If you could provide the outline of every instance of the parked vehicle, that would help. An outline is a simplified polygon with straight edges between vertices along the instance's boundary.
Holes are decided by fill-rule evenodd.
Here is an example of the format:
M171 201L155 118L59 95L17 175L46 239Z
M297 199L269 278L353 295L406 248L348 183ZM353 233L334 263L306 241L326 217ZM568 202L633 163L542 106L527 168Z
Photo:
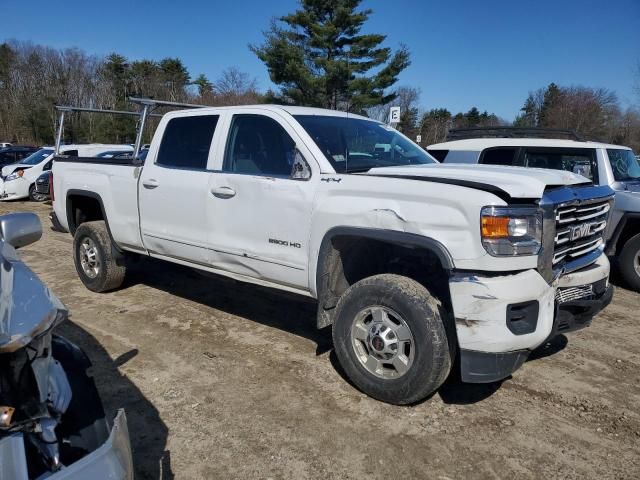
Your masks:
M67 311L60 301L17 256L16 249L37 241L43 232L37 215L28 212L0 216L0 478L16 480L39 479L133 479L133 467L125 413L120 409L110 430L106 421L103 406L92 378L86 373L91 363L80 348L54 332L56 327L67 318Z
M427 151L445 163L475 163L493 165L503 165L564 170L580 174L591 180L594 185L609 186L615 191L615 201L605 238L607 245L606 254L616 257L620 272L628 284L636 291L640 291L640 167L632 150L624 146L575 140L543 138L513 138L521 129L472 129L452 132L454 136L466 136L470 137L429 146ZM500 137L502 131L508 133L511 138ZM526 129L525 133L535 134L536 130ZM493 135L493 138L482 138L483 135ZM546 134L554 133L544 130Z
M35 189L37 193L46 199L48 199L50 195L50 180L52 177L52 172L49 170L42 173L36 180L35 185ZM102 154L98 155L98 158L130 158L133 152L124 152L109 153L108 155ZM144 149L139 154L138 158L143 161L146 157L148 150ZM56 222L52 219L52 223L56 226Z
M4 148L12 146L12 144L7 142L0 142L0 148Z
M36 180L35 185L35 189L38 194L46 199L49 198L50 190L50 181L52 174L51 170L43 172Z
M0 148L0 168L6 165L12 164L17 162L30 155L40 149L36 147L26 146L8 146L10 147Z
M14 200L28 198L33 201L45 201L48 197L36 191L36 181L42 172L51 170L54 150L52 147L44 147L17 163L2 167L0 178L0 200ZM62 155L77 156L87 156L102 155L106 157L125 152L130 154L133 150L131 146L125 145L87 144L83 145L66 145L61 147L60 151Z
M522 365L531 351L556 334L587 326L594 315L610 302L609 266L602 239L612 201L612 189L594 185L574 173L485 166L441 165L409 139L386 125L353 114L312 108L263 105L176 111L163 115L144 161L116 162L112 159L56 158L53 171L54 210L61 225L74 236L73 256L78 275L88 289L101 293L121 286L131 257L145 255L318 299L318 328L331 325L336 355L350 381L372 397L395 404L414 403L433 393L445 381L458 355L463 382L491 382L505 378Z

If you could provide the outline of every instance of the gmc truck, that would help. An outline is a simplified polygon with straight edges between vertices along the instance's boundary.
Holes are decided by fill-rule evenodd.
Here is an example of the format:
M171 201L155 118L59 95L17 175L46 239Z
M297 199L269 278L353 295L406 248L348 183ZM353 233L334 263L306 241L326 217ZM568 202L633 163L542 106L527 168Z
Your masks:
M270 105L193 109L168 112L161 118L144 161L137 157L149 101L144 105L135 152L130 158L82 158L59 155L53 166L54 212L60 227L73 235L73 257L80 280L92 291L105 292L120 287L133 256L149 256L243 281L317 298L317 327L332 326L334 348L343 370L356 387L374 398L394 404L412 404L434 393L455 367L465 382L493 382L506 378L522 365L532 351L556 334L584 327L613 297L603 237L613 199L610 187L593 185L585 178L571 172L489 166L441 165L424 150L391 127L358 115L321 109Z

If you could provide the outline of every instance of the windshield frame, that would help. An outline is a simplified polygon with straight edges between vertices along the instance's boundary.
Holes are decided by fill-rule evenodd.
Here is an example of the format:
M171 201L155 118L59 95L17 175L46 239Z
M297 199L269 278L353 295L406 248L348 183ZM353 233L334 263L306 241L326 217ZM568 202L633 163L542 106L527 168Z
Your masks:
M294 114L293 117L310 139L335 173L344 174L363 173L375 168L439 164L440 162L431 155L422 147L394 128L375 120L358 116L352 116L305 114ZM354 122L360 128L371 128L370 132L375 135L383 134L383 131L375 131L379 128L390 134L389 141L384 143L376 141L371 152L353 150L349 151L351 143L358 139L364 139L366 136L346 136L348 130L343 126L347 122ZM406 162L397 162L391 163L379 160L370 165L363 165L350 167L350 155L359 154L359 161L366 161L367 157L374 159L373 153L390 154L392 159L397 155L402 157L403 151L414 155L404 157L410 160ZM339 136L340 149L335 149L336 144L330 145L326 140L331 136L325 134L323 143L318 135L314 135L313 126L310 122L328 122L322 126L327 130L334 129ZM369 140L382 140L382 135L378 138L370 136ZM344 162L344 167L342 168L341 162ZM379 145L384 150L379 150ZM351 162L357 162L354 158ZM343 160L335 157L345 158Z
M47 160L54 152L54 150L49 148L41 148L30 155L22 159L15 164L34 166L39 164ZM38 162L31 163L27 161L33 157L35 157L39 154L45 151L51 152L49 154L41 158Z

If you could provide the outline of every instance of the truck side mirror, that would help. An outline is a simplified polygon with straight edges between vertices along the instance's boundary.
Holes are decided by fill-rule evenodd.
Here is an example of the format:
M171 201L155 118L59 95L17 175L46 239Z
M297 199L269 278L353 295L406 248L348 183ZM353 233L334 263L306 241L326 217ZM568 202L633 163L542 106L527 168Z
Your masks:
M40 220L38 216L32 213L16 213L0 216L0 235L4 241L11 245L15 248L19 248L33 243L39 240L42 235L42 228Z
M311 169L309 165L300 151L296 147L295 151L293 164L292 166L291 179L298 180L309 180L312 175Z

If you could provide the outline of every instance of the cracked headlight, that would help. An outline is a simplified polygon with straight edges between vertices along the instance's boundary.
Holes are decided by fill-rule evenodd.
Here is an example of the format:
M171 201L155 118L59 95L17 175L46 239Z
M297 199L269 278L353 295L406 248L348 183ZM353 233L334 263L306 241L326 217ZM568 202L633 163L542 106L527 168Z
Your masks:
M491 256L522 256L538 254L541 246L542 236L542 212L536 207L498 207L488 206L481 209L481 235L484 248Z
M17 171L12 173L5 178L5 181L8 181L15 180L22 177L24 175L24 171L23 170L19 170Z

